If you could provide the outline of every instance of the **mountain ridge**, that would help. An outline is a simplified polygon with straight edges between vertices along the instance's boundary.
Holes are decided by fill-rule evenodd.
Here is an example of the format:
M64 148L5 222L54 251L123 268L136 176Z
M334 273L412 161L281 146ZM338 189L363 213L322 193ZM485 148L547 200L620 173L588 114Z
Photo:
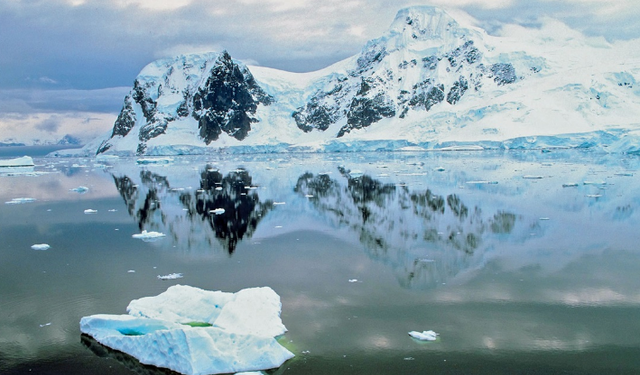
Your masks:
M436 7L418 6L400 10L388 30L380 37L367 42L360 53L317 72L293 73L246 65L234 59L226 52L179 56L154 62L141 70L110 133L85 146L84 153L101 153L151 155L220 152L343 151L474 148L514 148L587 147L636 153L639 149L640 88L635 84L640 68L629 63L634 55L628 48L616 48L605 42L595 43L551 20L548 27L529 33L516 29L517 38L491 36L468 22L459 22L446 11ZM592 56L593 64L585 64L581 56ZM599 55L607 52L610 59Z

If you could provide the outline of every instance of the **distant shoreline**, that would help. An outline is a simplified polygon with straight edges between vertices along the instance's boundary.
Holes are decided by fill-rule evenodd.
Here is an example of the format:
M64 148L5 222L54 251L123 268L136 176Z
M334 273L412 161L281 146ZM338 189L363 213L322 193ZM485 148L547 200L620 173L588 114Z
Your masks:
M65 149L71 149L80 148L83 146L73 145L45 145L41 146L6 146L0 147L0 158L7 157L18 157L23 156L40 157L45 156L50 153L54 151Z

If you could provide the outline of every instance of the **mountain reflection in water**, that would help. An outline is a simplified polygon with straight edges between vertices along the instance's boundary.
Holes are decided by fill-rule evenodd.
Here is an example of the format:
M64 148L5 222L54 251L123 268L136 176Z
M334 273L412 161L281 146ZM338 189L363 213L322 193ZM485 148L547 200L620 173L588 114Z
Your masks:
M401 285L412 288L437 285L480 263L484 252L494 247L497 241L508 238L526 241L531 229L538 225L536 220L527 219L509 210L480 207L478 201L468 204L458 193L438 193L430 188L412 189L408 183L386 182L365 173L352 171L342 166L336 167L335 178L330 172L320 173L304 172L296 178L284 179L276 173L269 175L269 180L255 182L248 169L238 168L225 174L213 166L208 164L185 179L183 173L175 186L171 184L172 173L165 175L145 169L139 170L139 176L113 175L115 184L123 199L129 213L137 222L140 230L164 232L172 241L172 245L186 252L216 252L216 248L229 255L233 254L240 241L252 238L262 221L275 211L285 211L290 221L302 221L309 217L329 223L338 232L346 232L359 242L368 256L382 262L392 268ZM275 180L290 204L286 206L275 203L274 199L263 199L260 194L274 195L265 187L273 185Z
M187 220L190 227L197 227L207 233L202 226L208 226L213 232L201 239L211 244L214 237L225 251L231 254L235 251L238 241L251 236L260 221L273 207L273 202L269 200L261 202L250 175L246 170L238 169L225 175L207 165L200 174L199 188L194 191L184 191L184 189L172 189L167 178L143 169L140 173L141 187L133 182L128 176L119 177L113 176L116 186L124 200L130 215L136 219L140 229L166 227L176 242L181 242L181 233L176 228L174 221ZM173 201L177 198L187 216L170 217L163 207Z

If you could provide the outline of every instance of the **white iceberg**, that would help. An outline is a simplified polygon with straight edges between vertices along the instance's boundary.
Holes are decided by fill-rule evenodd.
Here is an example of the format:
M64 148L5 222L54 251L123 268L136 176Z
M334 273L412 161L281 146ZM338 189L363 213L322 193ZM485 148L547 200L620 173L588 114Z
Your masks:
M165 157L157 157L155 158L141 158L136 160L136 163L140 165L155 164L167 164L173 162L174 160L173 158Z
M36 199L34 198L14 198L9 201L6 201L5 204L21 204L28 203L36 201Z
M152 231L143 230L140 234L135 234L131 237L137 239L141 239L146 242L150 241L154 241L160 238L167 236L163 233Z
M28 156L25 156L17 158L4 160L0 160L0 167L31 167L35 165L32 158Z
M70 189L70 191L82 194L87 192L89 189L89 188L84 186L80 186L75 188Z
M196 375L258 371L279 367L294 355L276 341L275 337L287 332L280 318L281 305L279 296L269 287L244 289L236 293L209 291L189 286L175 285L159 295L131 301L127 309L129 315L95 315L81 318L80 330L106 346L126 353L138 359L141 363L170 369L183 374Z
M217 208L209 211L211 212L210 213L217 215L221 215L225 213L227 211L223 208Z
M161 280L173 280L178 279L183 277L183 274L181 273L170 273L172 274L164 275L158 275L157 278Z
M435 332L431 330L427 331L423 331L421 332L415 331L410 331L408 334L412 337L419 340L424 341L435 341L437 338L438 334Z
M85 209L84 212L84 214L96 214L98 211L94 209Z
M51 248L49 244L35 244L31 246L31 249L41 251L45 251Z

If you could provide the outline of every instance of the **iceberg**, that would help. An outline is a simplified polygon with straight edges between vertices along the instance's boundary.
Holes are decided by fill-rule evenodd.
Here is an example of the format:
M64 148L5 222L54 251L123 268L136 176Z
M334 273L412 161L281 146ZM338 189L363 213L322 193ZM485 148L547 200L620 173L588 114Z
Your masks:
M163 233L152 231L143 230L140 234L136 234L132 235L132 238L139 239L141 239L146 242L154 241L161 238L167 236Z
M31 246L31 249L41 251L45 251L51 248L49 244L35 244Z
M421 332L415 331L410 331L408 334L412 337L419 340L424 341L435 341L437 338L438 334L435 332L431 330L427 331L423 331Z
M233 293L218 291L209 291L185 285L173 285L160 295L132 300L127 308L128 315L113 315L101 314L83 317L80 322L81 332L110 348L129 354L142 363L172 370L186 375L202 375L266 370L278 367L295 355L275 341L275 337L283 334L287 331L280 318L281 306L280 298L270 287L250 288Z
M84 186L78 186L78 187L70 189L70 191L75 192L81 194L82 194L86 193L89 189L88 187Z
M29 198L23 197L25 198L14 198L9 201L6 201L5 204L19 204L30 203L36 201L36 199L34 198Z
M154 158L141 158L136 160L137 164L141 165L154 164L167 164L173 162L174 158L164 157L158 157Z
M84 214L96 214L98 211L94 209L85 209L84 212Z
M0 167L31 167L35 165L32 158L28 156L23 156L23 157L11 159L4 160L0 160Z
M172 274L164 275L158 275L157 278L161 280L175 280L183 277L183 274L181 273L170 273Z

